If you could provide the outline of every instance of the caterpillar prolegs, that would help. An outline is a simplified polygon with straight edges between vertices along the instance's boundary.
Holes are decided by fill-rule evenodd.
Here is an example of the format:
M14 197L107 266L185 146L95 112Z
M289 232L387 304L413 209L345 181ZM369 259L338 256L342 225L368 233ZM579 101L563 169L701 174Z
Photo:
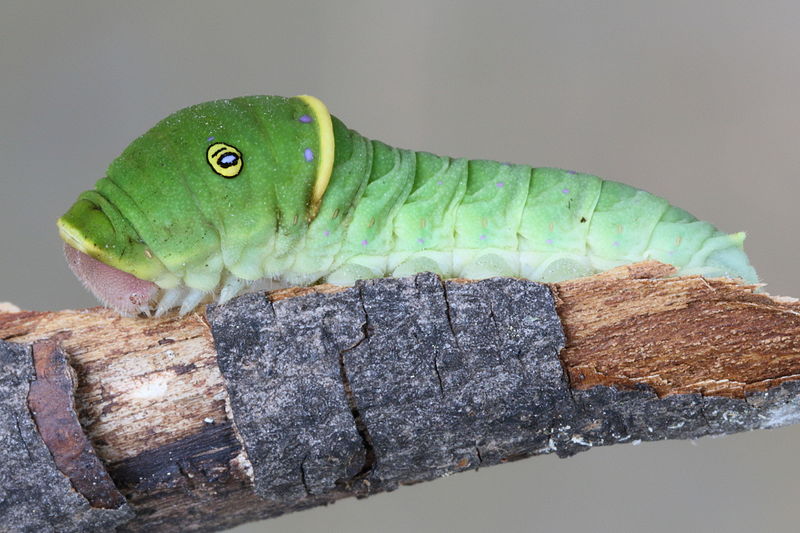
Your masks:
M58 223L70 268L99 299L122 314L163 313L176 306L185 314L205 300L225 301L267 279L305 285L323 281L349 285L360 279L433 271L445 277L485 278L495 276L516 276L547 282L574 278L650 258L677 266L679 274L738 277L752 283L758 279L742 248L744 233L726 234L656 196L626 185L567 170L449 157L394 148L349 129L315 97L250 96L202 103L173 113L128 146L91 190L83 193Z

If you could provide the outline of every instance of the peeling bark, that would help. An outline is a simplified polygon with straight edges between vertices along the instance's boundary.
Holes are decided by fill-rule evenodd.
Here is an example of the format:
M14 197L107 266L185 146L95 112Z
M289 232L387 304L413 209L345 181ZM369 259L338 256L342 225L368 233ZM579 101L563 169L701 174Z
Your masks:
M104 467L97 457L78 420L73 403L73 378L64 353L53 340L36 341L32 347L33 361L36 377L30 385L27 401L38 431L51 454L59 471L69 478L72 487L86 499L92 508L119 509L126 501L117 489Z
M3 373L0 428L6 455L0 459L0 518L30 521L45 530L56 522L46 488L72 500L74 513L83 531L212 531L353 496L364 496L437 477L543 453L568 456L595 446L640 440L689 438L790 424L800 419L800 303L753 292L753 287L726 280L669 277L669 266L648 263L550 286L512 279L442 281L432 274L361 282L352 288L325 286L252 294L183 318L123 319L106 310L23 312L10 307L0 308L0 332ZM43 500L37 512L25 510L16 494L26 486L30 498Z
M53 361L49 369L34 368L34 358L28 346L0 341L0 531L77 532L110 530L129 521L135 515L112 483L89 447L69 405L64 405L61 400L71 395L53 394L52 388L59 388L60 370L64 368L46 347L40 347L41 356ZM27 407L29 396L54 400L54 404L32 414ZM99 484L92 487L91 479ZM45 430L37 432L37 425Z

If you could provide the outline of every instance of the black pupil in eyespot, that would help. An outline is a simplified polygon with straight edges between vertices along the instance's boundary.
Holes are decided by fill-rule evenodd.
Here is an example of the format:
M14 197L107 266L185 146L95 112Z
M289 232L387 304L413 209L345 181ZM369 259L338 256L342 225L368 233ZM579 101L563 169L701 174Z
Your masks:
M238 158L237 154L230 152L226 152L221 155L218 160L219 166L223 168L227 168L233 166L238 162Z

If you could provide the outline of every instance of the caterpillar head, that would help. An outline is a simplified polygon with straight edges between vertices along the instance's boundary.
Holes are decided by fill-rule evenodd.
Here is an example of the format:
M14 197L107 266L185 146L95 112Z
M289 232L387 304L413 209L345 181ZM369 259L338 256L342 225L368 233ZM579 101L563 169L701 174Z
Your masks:
M333 159L333 141L330 115L322 102L310 96L295 97L253 96L204 103L178 111L132 142L109 167L106 176L97 182L94 189L83 193L57 223L71 270L105 304L124 314L149 313L160 301L159 312L183 301L182 313L188 311L204 297L214 297L233 279L243 282L271 275L269 259L286 251L275 249L274 238L279 232L292 230L286 223L306 224L315 214L330 175Z

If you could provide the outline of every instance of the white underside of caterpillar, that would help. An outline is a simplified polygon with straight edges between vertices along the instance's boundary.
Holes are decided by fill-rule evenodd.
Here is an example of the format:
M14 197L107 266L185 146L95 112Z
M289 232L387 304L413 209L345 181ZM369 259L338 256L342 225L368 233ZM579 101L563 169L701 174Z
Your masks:
M151 300L140 305L138 311L147 315L162 316L177 306L179 315L184 315L202 303L212 302L222 304L243 293L275 289L292 285L308 285L318 281L349 287L360 279L409 276L419 272L432 271L446 278L481 279L498 276L518 277L544 283L552 283L591 275L633 262L659 258L660 253L647 251L640 257L633 257L626 260L608 260L592 254L582 255L567 253L546 254L531 252L513 252L497 249L478 250L428 251L420 253L389 254L385 256L354 256L336 267L331 271L300 275L288 271L253 280L245 280L226 271L217 287L210 291L193 288L183 284L167 289L160 289ZM727 256L743 254L741 250L730 245L730 236L721 235L707 241L688 264L678 269L676 276L699 275L706 277L736 277L735 273L725 269Z

